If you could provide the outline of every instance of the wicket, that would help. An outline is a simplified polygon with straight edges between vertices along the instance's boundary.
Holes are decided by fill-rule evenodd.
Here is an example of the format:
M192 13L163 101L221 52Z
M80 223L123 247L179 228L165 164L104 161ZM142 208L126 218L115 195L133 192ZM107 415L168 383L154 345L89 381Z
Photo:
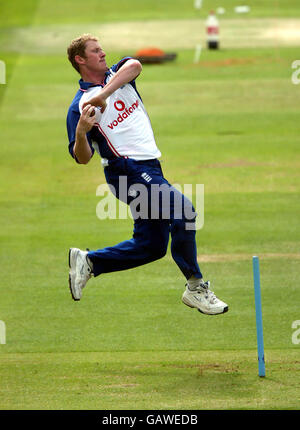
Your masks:
M262 314L261 299L260 280L259 259L257 256L253 256L253 270L254 286L255 300L256 322L257 339L258 361L258 369L260 378L265 376L265 367L264 350L263 331Z

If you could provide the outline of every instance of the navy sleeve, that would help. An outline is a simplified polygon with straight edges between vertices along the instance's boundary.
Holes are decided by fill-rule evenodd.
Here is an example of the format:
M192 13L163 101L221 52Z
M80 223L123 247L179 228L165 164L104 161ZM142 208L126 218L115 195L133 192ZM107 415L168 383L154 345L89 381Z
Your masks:
M79 162L73 152L73 150L76 138L76 129L80 116L80 115L79 111L75 110L73 106L71 105L68 112L67 119L67 129L69 142L69 146L68 147L70 155L75 159L78 164ZM86 136L92 152L92 156L94 153L94 149L92 145L92 140L89 132Z
M127 61L134 58L131 57L125 57L123 58L117 63L112 66L111 69L113 72L117 72L125 63Z

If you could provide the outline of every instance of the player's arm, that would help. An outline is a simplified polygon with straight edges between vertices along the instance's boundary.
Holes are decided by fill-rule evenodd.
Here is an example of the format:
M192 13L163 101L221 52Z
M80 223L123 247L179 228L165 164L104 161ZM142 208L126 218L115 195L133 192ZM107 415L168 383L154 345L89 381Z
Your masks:
M124 85L132 81L138 77L142 70L142 65L138 60L134 59L130 59L125 62L111 79L108 84L106 84L99 94L92 98L86 103L82 104L84 108L88 103L92 105L101 107L101 112L105 111L106 105L106 99L118 89Z
M73 152L76 158L80 164L87 164L90 160L93 154L90 146L88 142L86 134L91 130L95 122L95 118L93 114L94 108L89 102L83 109L79 120L77 125L76 132L76 137Z

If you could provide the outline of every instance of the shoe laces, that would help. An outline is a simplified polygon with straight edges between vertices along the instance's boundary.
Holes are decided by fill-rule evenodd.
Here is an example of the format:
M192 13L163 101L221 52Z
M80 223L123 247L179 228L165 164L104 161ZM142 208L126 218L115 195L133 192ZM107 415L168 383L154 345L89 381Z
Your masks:
M210 284L210 281L205 281L207 282L203 282L196 287L195 291L199 293L199 294L202 293L204 294L206 299L212 304L216 303L218 299L217 298L213 291L212 292L209 288Z

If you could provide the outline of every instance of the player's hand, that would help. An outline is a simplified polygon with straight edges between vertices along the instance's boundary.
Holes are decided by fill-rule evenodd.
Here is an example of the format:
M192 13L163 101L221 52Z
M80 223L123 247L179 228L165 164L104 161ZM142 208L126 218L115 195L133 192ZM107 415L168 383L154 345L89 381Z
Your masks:
M105 97L101 94L101 93L96 96L92 98L87 102L83 103L83 108L88 105L91 105L96 107L100 107L100 110L102 114L106 108L107 105Z
M78 124L79 129L82 133L86 133L90 131L95 124L96 120L95 113L95 107L90 104L86 104L82 111Z

